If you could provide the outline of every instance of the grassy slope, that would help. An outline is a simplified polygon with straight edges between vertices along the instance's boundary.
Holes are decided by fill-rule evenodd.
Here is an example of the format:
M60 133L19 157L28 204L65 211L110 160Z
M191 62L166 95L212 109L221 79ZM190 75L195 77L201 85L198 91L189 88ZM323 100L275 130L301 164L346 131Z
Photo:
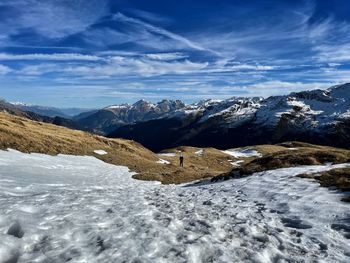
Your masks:
M143 165L153 164L157 159L156 155L139 144L131 141L116 139L109 139L99 136L87 133L45 123L29 120L25 118L15 116L3 113L0 113L0 148L5 149L10 148L29 153L34 152L54 155L59 154L86 155L92 155L104 161L116 164L126 165L132 168L136 157L139 163ZM105 150L109 155L99 155L94 153L94 150Z
M180 183L187 182L217 175L231 170L232 166L228 161L230 157L218 150L214 149L206 149L203 157L199 158L194 152L200 149L189 147L183 147L185 159L185 168L178 167L178 157L159 157L171 161L171 165L158 164L159 156L145 148L137 142L121 139L110 139L80 131L73 130L58 126L29 120L29 119L0 112L0 149L6 149L10 148L29 153L34 152L54 155L59 154L86 155L90 155L109 163L128 166L133 171L137 172L136 178L146 180L157 180L163 183ZM95 154L93 150L104 150L109 153L105 155Z

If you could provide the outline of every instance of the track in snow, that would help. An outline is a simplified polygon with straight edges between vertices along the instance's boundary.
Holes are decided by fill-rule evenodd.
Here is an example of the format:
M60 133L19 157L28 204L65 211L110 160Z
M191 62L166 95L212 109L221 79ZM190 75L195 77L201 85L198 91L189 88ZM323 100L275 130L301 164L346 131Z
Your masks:
M350 205L339 202L339 195L319 187L317 183L292 176L303 172L330 169L332 166L313 166L275 170L254 175L250 177L213 184L170 186L163 186L158 183L133 180L127 168L110 165L91 157L57 156L0 151L0 262L69 262L275 262L350 262ZM5 233L16 221L25 233L21 239Z

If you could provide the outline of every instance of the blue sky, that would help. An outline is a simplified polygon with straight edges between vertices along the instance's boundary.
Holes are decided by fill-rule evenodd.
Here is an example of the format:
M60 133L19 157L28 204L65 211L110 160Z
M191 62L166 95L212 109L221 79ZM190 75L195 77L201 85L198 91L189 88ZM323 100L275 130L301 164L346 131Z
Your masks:
M141 98L152 101L164 99L181 99L187 102L197 101L206 98L225 98L235 96L268 96L315 88L323 88L350 81L350 2L346 0L244 0L199 1L107 0L0 0L0 96L10 101L19 101L29 103L62 107L78 106L83 107L96 107L125 102L133 102Z

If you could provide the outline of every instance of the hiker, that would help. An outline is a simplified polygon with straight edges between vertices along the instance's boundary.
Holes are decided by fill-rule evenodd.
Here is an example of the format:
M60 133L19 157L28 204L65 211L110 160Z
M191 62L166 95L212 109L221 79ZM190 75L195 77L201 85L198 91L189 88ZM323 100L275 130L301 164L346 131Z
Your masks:
M184 165L184 157L182 153L181 153L179 157L180 165L180 167L183 167Z

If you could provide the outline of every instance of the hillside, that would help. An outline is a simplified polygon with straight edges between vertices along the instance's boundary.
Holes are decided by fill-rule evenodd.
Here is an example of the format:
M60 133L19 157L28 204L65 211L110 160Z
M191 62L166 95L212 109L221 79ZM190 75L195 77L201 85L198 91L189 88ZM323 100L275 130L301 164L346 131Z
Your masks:
M74 130L46 123L29 120L29 119L4 113L0 113L0 149L6 149L10 148L29 153L32 152L49 154L53 155L60 154L85 155L95 156L99 159L112 164L123 165L138 173L135 177L147 180L156 180L166 183L178 183L196 180L207 177L211 177L229 171L232 167L229 161L230 157L218 150L214 149L206 149L204 157L200 158L194 153L200 149L188 147L183 147L180 149L184 152L185 160L185 168L180 168L178 164L178 157L169 157L155 154L138 143L122 139L110 139L81 131ZM175 154L178 154L174 148Z

